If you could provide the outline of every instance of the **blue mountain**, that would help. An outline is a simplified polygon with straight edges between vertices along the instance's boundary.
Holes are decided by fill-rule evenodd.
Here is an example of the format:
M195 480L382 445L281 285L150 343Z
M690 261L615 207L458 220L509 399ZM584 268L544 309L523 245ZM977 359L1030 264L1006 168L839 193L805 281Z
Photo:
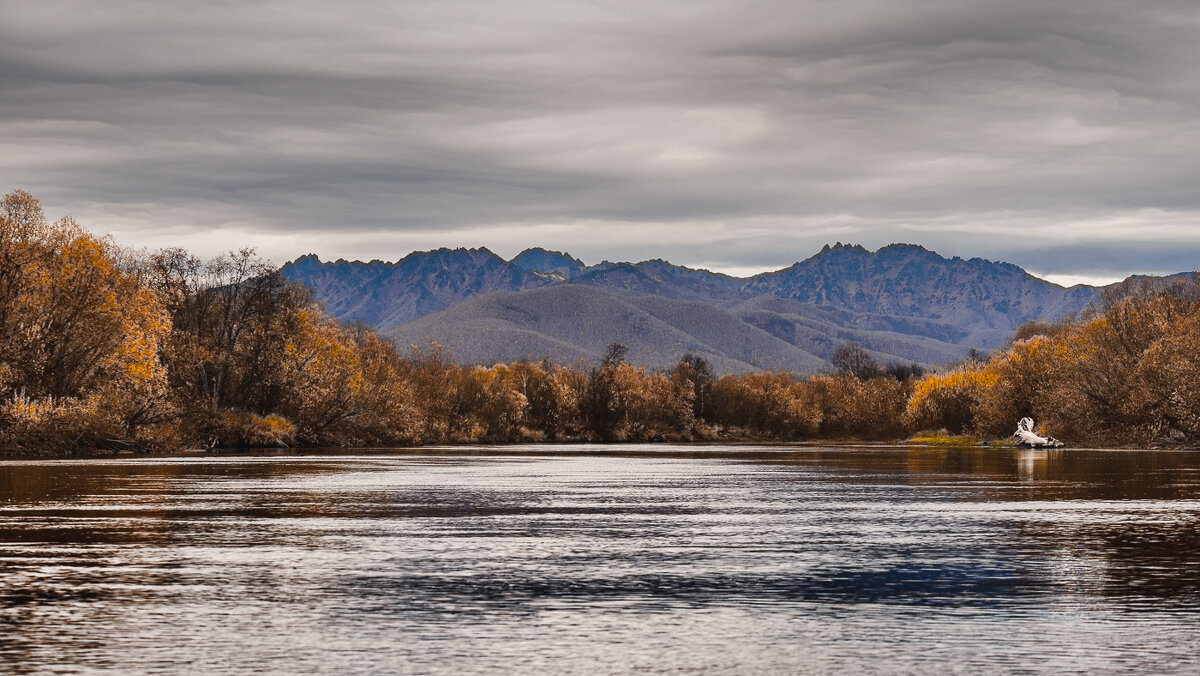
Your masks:
M289 280L300 282L312 288L316 298L324 302L327 312L345 322L362 321L380 328L396 325L451 306L480 294L501 290L510 291L547 285L553 282L530 271L508 263L487 249L444 249L413 253L394 263L345 261L322 262L313 254L284 265L281 271Z
M556 281L565 281L574 277L586 267L583 262L565 253L538 248L529 248L517 255L510 263L515 266L535 273L542 277Z
M472 363L539 355L539 350L566 358L592 358L610 342L627 342L648 366L689 351L708 355L728 370L772 368L811 369L827 360L837 342L855 339L885 361L903 360L932 363L956 359L971 348L990 349L1002 344L1021 323L1032 320L1053 321L1081 310L1099 299L1103 289L1086 286L1065 288L1031 276L1016 265L979 259L946 258L920 246L897 243L873 252L860 246L836 244L783 270L740 278L674 265L664 260L588 265L568 254L532 247L508 262L486 249L444 249L413 253L396 262L324 262L310 254L282 267L285 277L309 285L331 314L345 321L365 321L405 342L435 340L450 347L458 360ZM738 346L758 346L748 352Z

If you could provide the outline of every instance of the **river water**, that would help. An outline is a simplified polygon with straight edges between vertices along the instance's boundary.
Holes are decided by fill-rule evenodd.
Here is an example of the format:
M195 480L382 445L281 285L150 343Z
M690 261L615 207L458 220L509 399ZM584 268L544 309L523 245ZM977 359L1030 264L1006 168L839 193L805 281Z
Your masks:
M979 673L1200 673L1200 453L1139 451L1036 451L883 447L556 446L264 455L238 455L0 463L0 672L283 673Z

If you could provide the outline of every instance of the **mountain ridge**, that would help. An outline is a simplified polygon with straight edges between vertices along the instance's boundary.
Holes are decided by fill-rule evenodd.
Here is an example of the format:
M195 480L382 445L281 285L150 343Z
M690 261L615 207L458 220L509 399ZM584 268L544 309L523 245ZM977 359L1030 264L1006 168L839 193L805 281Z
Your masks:
M894 243L872 252L861 245L837 243L787 267L743 278L674 264L664 259L589 265L566 252L531 246L507 261L485 247L413 251L396 262L324 261L311 253L286 264L281 270L289 279L307 284L335 317L347 322L362 321L405 341L419 335L457 345L454 358L467 362L517 358L519 345L546 345L577 357L594 356L598 343L571 330L571 322L589 324L577 310L584 306L611 319L593 330L632 340L639 336L612 322L640 322L653 344L644 349L646 365L659 364L669 351L687 346L727 364L730 370L787 368L812 369L828 362L831 342L819 334L860 342L884 359L936 363L962 356L972 348L987 350L1001 345L1022 322L1057 321L1099 300L1105 287L1082 285L1066 287L1038 278L1014 264L977 258L945 257L918 244ZM655 314L691 313L763 348L759 359L708 331L719 350L699 338L699 329L668 327ZM504 307L531 310L540 301L560 316L551 323L504 313ZM466 333L493 325L493 335L509 335L512 348L506 353L501 342L472 341ZM547 289L570 288L570 292L551 292Z

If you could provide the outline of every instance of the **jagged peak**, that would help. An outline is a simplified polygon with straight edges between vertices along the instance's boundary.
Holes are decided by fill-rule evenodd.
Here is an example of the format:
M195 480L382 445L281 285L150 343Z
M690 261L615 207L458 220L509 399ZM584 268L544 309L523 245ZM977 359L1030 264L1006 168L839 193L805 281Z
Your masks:
M324 264L316 253L309 253L300 256L293 260L285 263L280 268L284 268L301 265L302 264L311 262L319 266Z
M306 264L310 264L320 267L333 267L349 265L356 266L383 265L391 265L377 260L373 260L369 263L356 260L347 260L343 258L339 258L331 261L322 260L318 254L310 253L298 257L291 261L284 263L280 268L298 267Z
M672 263L662 258L654 258L635 264L635 267L647 265L654 265L685 272L701 273L707 275L728 279L743 279L719 272L715 272L705 268L696 268Z
M474 255L481 254L502 264L508 265L506 261L486 247L469 248L465 247L441 247L436 249L424 251L414 251L398 261L394 265L398 266L406 262L417 258L428 257L474 257Z
M634 272L648 268L666 269L691 273L697 273L728 280L741 281L746 279L719 272L715 272L704 268L696 268L675 264L662 258L655 258L634 263L626 261L613 262L606 259L600 263L583 269L582 274L598 274L617 269L629 270Z
M932 255L942 258L938 253L918 244L898 242L889 244L873 251L860 244L856 244L836 242L833 246L826 244L816 256L833 252L845 251L873 256L888 253L909 251Z
M636 262L606 260L590 266L568 253L540 247L527 248L508 262L486 247L446 247L412 252L394 263L374 259L369 262L350 260L323 261L317 253L307 253L285 264L280 268L353 266L394 268L410 261L431 257L446 257L448 265L456 260L464 264L463 257L478 266L480 255L502 265L512 265L534 272L526 266L518 265L518 260L530 255L541 255L561 258L564 265L580 266L567 275L572 278L582 274L600 274L620 268L632 272L649 268L708 274L717 278L747 282L786 273L797 273L814 264L821 263L823 258L834 252L850 256L849 260L865 261L866 257L885 255L903 258L909 251L915 260L933 263L941 262L980 268L987 267L1002 273L1022 275L1041 284L1058 285L1037 277L1015 264L975 257L966 259L956 256L948 258L920 244L896 242L886 245L873 252L860 244L839 242L827 244L817 253L785 268L760 273L747 277L737 277L720 272L674 264L660 257ZM828 263L838 259L824 259Z
M566 252L548 249L541 247L531 247L525 249L508 261L510 263L515 263L519 260L531 254L536 254L538 253L558 257L579 265L581 267L586 267L586 264L580 259Z
M941 255L919 244L905 243L891 243L877 250L875 254L880 254L886 252L901 250L911 250L927 254Z
M634 263L626 261L618 261L616 262L605 259L598 264L587 268L588 271L597 270L604 270L616 268L625 268L634 269L637 267Z
M819 253L818 255L839 251L852 251L870 254L871 252L860 244L854 244L846 243L844 244L839 241L832 246L826 244Z
M488 256L499 260L505 262L502 258L485 246L480 247L438 247L440 248L424 251L414 252L414 254L438 255L451 254L484 254Z
M395 262L388 262L376 259L366 262L357 259L351 260L340 258L333 261L324 261L316 254L308 253L280 267L284 268L311 261L322 267L335 266L368 266L395 267L415 258L460 254L469 255L482 254L504 264L508 264L505 260L486 247L469 248L465 247L442 247L436 249L415 251L411 252Z
M872 252L859 244L851 244L838 241L833 245L825 244L820 251L813 255L786 268L780 270L762 273L753 277L758 277L775 274L789 270L796 269L807 263L813 262L833 254L844 252L857 253L867 255L872 255Z

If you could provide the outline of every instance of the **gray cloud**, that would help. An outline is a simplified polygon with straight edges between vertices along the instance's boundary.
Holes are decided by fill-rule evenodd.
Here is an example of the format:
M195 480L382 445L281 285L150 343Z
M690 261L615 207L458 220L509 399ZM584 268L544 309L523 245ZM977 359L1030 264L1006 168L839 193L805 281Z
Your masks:
M1192 269L1200 244L1200 90L1192 73L1200 58L1200 17L1191 2L899 1L624 2L194 3L186 11L161 3L10 2L0 36L0 189L25 188L42 197L51 213L66 212L128 244L183 245L203 253L249 243L279 261L313 250L331 258L398 258L413 248L483 244L509 255L534 244L569 250L588 261L655 257L737 271L779 268L837 239L878 247L894 241L917 242L947 254L1003 259L1062 276Z

